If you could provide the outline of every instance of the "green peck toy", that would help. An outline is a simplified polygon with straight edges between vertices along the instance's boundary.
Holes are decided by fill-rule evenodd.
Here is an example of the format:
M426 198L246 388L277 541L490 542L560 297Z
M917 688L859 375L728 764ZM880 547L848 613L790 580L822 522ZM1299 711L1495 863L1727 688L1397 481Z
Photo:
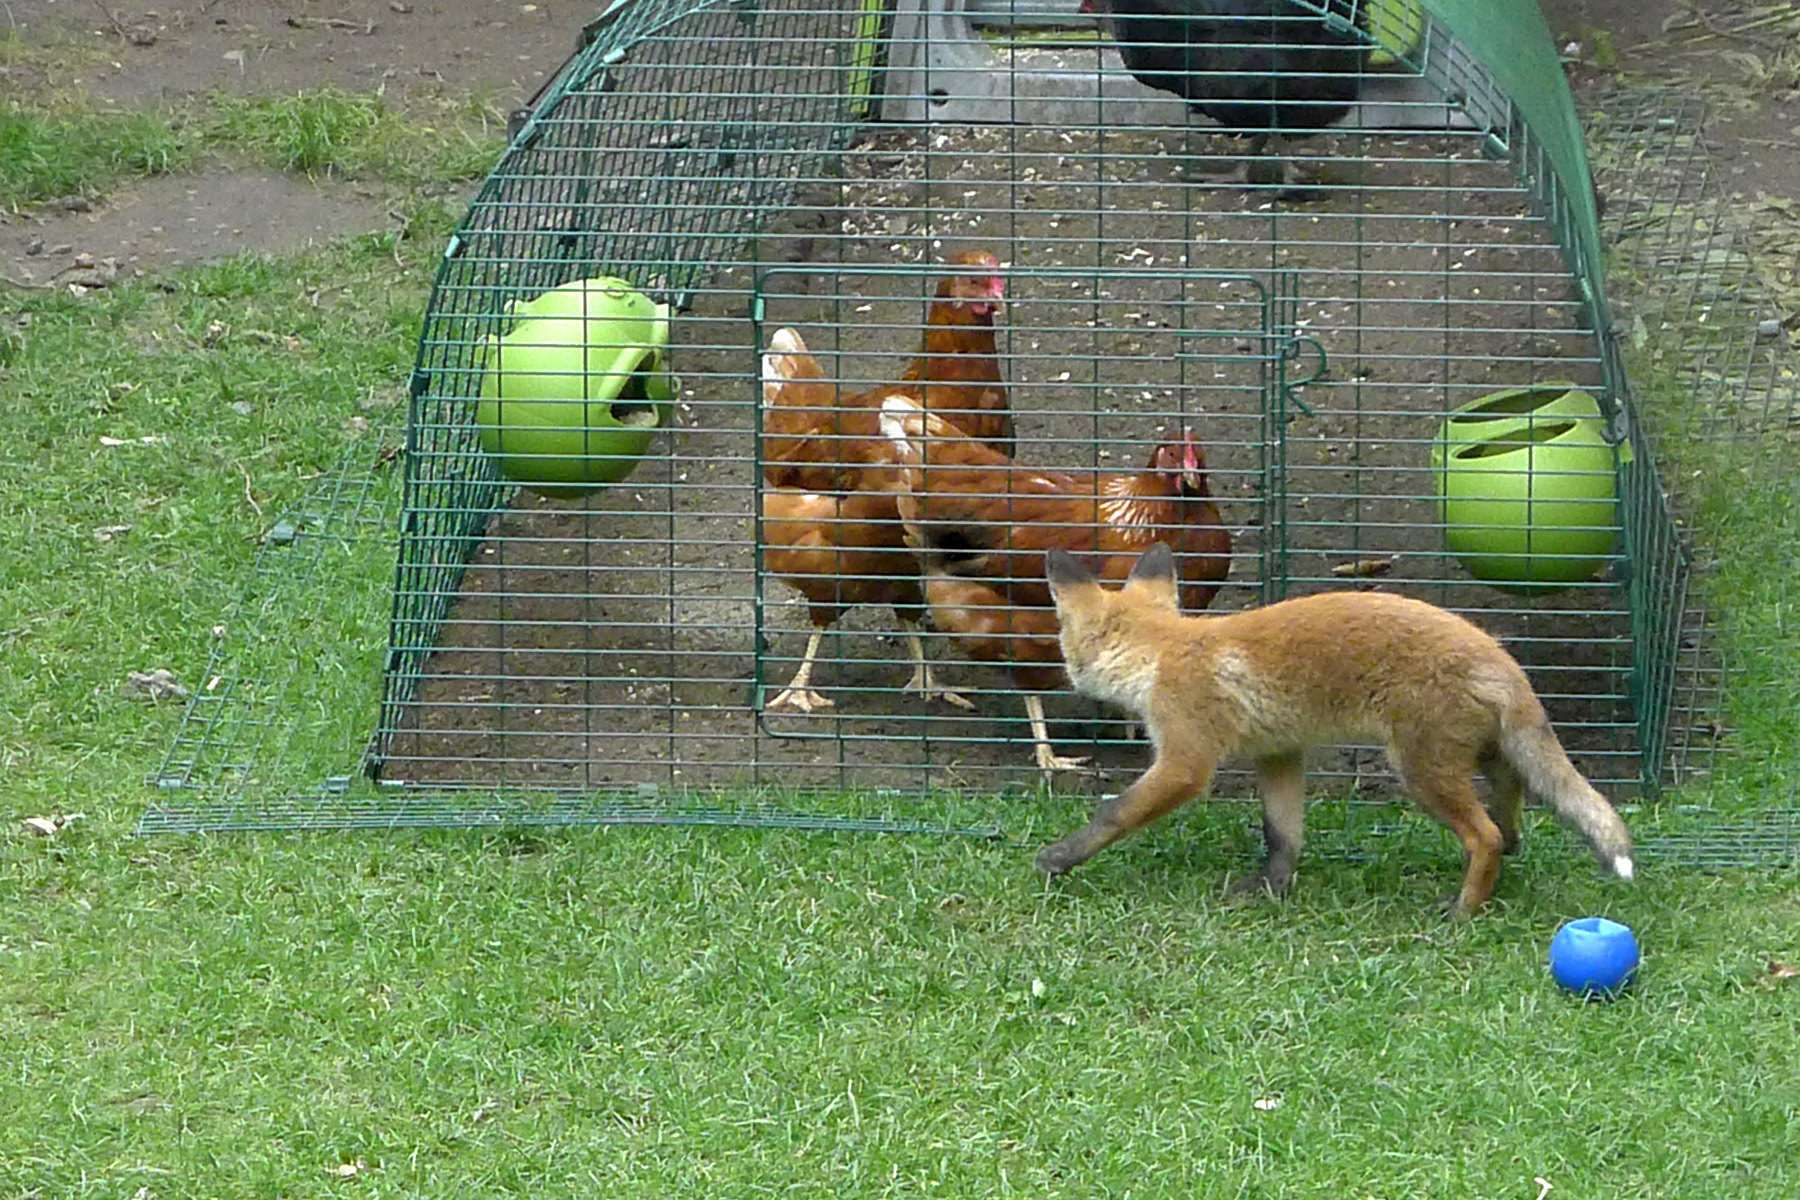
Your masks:
M1527 594L1551 591L1592 578L1613 552L1618 537L1617 466L1630 458L1628 445L1615 449L1605 437L1605 422L1595 397L1569 382L1552 382L1493 393L1454 410L1441 425L1430 456L1438 493L1438 516L1447 550L1476 578L1498 588Z
M547 496L569 498L627 478L647 451L656 432L670 423L675 385L667 370L670 310L614 276L571 281L512 307L513 328L488 343L476 417L480 442L507 478Z

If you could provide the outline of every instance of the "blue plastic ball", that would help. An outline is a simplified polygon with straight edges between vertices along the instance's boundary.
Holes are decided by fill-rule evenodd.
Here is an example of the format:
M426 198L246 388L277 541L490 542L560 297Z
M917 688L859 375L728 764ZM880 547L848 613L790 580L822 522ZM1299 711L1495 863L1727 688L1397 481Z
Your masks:
M1552 975L1559 986L1577 995L1610 997L1629 984L1640 962L1639 948L1630 927L1601 917L1586 917L1567 922L1557 931L1550 944L1549 963Z

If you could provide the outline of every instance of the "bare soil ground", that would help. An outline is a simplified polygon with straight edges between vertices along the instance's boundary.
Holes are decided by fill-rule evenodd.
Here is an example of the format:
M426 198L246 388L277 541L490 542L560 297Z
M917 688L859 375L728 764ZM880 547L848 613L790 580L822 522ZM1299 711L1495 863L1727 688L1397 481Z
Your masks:
M110 108L150 110L202 92L269 96L330 86L359 91L380 90L397 101L449 92L490 97L504 109L529 97L569 54L596 5L501 0L246 0L238 3L100 4L85 0L7 0L3 31L17 36L29 52L24 62L0 69L0 90L22 95L50 92L83 94ZM1751 188L1791 199L1800 196L1800 95L1792 89L1757 89L1735 51L1773 56L1780 44L1719 36L1696 38L1691 23L1670 33L1664 27L1697 11L1684 0L1541 0L1546 19L1560 42L1582 47L1572 76L1579 92L1591 96L1621 82L1698 86L1714 94L1712 141L1724 172ZM310 236L320 217L381 226L386 204L327 181L324 187L350 195L326 202L313 187L265 176L239 184L228 178L211 179L201 193L222 215L187 239L170 237L172 248L150 247L146 266L233 253L235 229L293 229ZM185 230L193 213L185 188L167 192L145 183L102 204L92 219L33 229L0 245L0 266L36 236L52 247L85 232L129 258L134 243L111 225ZM1595 62L1599 32L1611 50L1604 65ZM1700 12L1729 11L1731 4L1716 1L1698 6ZM204 244L211 230L222 238L214 249Z
M489 99L503 111L525 100L568 56L590 11L581 5L476 2L210 3L145 6L66 0L8 0L0 20L27 50L20 61L0 69L0 93L77 98L106 109L160 111L199 94L271 97L330 87L357 93L380 93L393 105L452 95ZM140 181L109 196L73 198L17 213L0 213L0 275L35 285L55 280L81 257L111 263L126 277L253 250L282 254L326 238L394 228L394 188L373 180L319 179L238 166Z
M396 227L381 189L326 184L287 174L243 169L215 169L149 178L105 200L78 199L0 221L0 276L42 287L82 272L81 257L98 262L112 261L127 277L248 252L285 253L356 233Z

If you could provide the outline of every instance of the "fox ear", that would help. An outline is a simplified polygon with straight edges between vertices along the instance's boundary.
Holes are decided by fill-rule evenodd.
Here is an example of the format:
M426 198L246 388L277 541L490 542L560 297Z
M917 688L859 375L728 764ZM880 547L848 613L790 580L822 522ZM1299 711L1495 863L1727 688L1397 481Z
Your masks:
M1179 610L1175 555L1166 543L1157 543L1144 552L1134 565L1127 578L1125 586L1127 590L1148 594L1159 603L1170 609Z
M1062 588L1095 583L1096 576L1078 560L1068 553L1058 548L1052 548L1046 551L1046 576L1053 593Z
M1129 573L1128 583L1173 583L1177 569L1174 554L1169 544L1157 542L1141 555Z

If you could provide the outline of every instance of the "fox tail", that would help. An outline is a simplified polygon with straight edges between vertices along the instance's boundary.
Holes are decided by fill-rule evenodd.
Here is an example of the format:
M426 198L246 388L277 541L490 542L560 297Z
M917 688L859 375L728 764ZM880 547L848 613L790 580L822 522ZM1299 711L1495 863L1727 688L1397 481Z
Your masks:
M1549 805L1558 816L1578 830L1592 846L1602 866L1625 880L1634 875L1631 834L1614 807L1573 766L1539 706L1532 719L1503 727L1500 742L1501 754L1519 775L1528 793Z

